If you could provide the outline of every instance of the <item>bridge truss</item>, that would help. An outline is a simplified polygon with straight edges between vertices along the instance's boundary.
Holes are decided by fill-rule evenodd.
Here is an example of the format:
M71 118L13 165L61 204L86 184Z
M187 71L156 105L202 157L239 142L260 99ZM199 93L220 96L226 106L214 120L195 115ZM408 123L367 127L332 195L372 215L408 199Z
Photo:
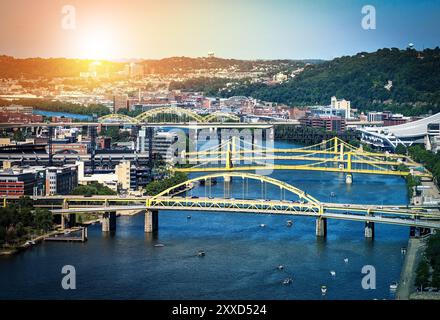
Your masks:
M348 220L433 228L440 228L440 213L429 212L421 207L410 207L406 205L364 205L356 204L324 203L296 187L273 178L249 173L226 172L197 177L171 187L154 196L141 198L137 197L103 196L90 197L70 196L34 197L35 207L42 207L51 208L54 214L101 213L116 211L150 210L197 211L239 213L277 214ZM224 181L223 189L228 188L227 184L241 185L243 189L243 196L239 199L239 192L235 193L233 198L225 192L225 196L212 196L209 183L215 179ZM255 182L250 192L244 191L249 180L260 183L263 191L269 185L280 190L280 199L269 199L263 194L264 198L256 199ZM204 187L205 191L205 196L191 196L188 188ZM3 206L17 200L4 198ZM55 209L54 202L61 209Z
M135 117L131 117L123 114L112 114L104 116L98 119L99 122L104 123L118 122L130 124L155 123L186 123L192 121L199 123L209 123L215 120L230 121L239 122L240 118L233 114L221 112L216 112L202 116L189 109L182 108L178 107L168 106L166 107L160 107L149 110Z
M182 153L181 158L185 159L187 164L193 166L175 167L175 171L186 172L222 172L268 170L294 170L317 171L347 173L351 174L358 173L405 176L411 174L422 176L431 176L428 172L410 170L420 166L404 155L385 153L367 152L361 148L357 148L336 137L311 146L304 147L283 149L264 146L243 139L233 138L209 149Z

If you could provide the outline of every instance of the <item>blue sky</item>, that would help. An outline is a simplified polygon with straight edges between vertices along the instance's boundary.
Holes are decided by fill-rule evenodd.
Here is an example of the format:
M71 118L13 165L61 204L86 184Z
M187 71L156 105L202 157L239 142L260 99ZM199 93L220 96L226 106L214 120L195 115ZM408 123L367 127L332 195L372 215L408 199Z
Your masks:
M418 49L439 46L440 32L440 0L401 1L396 0L378 1L338 0L136 0L0 0L0 53L23 57L98 57L114 59L125 58L160 58L172 56L204 56L212 50L217 56L229 58L259 59L289 58L293 59L314 58L330 59L338 56L354 54L361 51L373 51L385 47L405 48L411 41ZM65 4L74 5L76 13L76 26L74 30L64 30L61 26L61 9ZM364 5L373 5L376 10L376 30L364 30L361 26L363 15L361 11Z

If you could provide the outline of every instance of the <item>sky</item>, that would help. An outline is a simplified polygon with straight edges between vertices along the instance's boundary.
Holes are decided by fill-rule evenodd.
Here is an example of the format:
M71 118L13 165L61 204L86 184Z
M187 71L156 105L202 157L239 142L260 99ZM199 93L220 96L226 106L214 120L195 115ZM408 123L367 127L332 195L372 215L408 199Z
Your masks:
M140 58L153 59L175 56L202 57L213 51L217 57L246 59L330 59L363 51L371 52L384 47L404 48L411 42L418 49L440 46L440 0L382 0L171 0L0 0L0 53L17 57L55 57L105 59L111 60ZM361 24L367 13L363 14L362 9L366 4L375 8L375 29L364 29Z

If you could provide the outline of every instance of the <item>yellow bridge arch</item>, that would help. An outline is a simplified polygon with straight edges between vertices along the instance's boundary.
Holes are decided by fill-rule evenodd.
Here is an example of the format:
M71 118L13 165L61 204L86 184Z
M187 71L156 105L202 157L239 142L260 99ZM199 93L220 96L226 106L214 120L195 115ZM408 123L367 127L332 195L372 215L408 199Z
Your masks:
M110 122L113 120L117 122L125 122L131 124L138 124L139 122L137 119L123 114L110 114L99 118L97 122L104 123L108 120L110 120Z
M158 107L160 108L155 108L147 111L137 116L135 119L139 121L145 121L145 120L158 115L161 114L167 114L184 115L191 119L192 119L198 122L204 122L204 118L193 111L191 110L178 107Z
M193 178L171 187L146 200L147 201L147 206L154 206L154 204L161 201L161 197L168 195L174 190L181 187L186 186L194 182L203 181L215 178L235 177L245 179L245 178L262 182L265 182L272 185L277 186L282 190L286 190L292 193L297 195L301 199L307 201L308 204L318 209L322 209L322 205L320 201L303 191L289 184L279 180L266 176L259 175L250 173L238 172L226 172L222 173L206 175Z
M213 120L221 118L224 118L236 121L240 121L240 118L237 116L233 114L222 112L214 112L214 113L206 115L204 118L205 123L206 122L210 122Z
M207 123L212 121L216 119L223 118L229 119L235 121L240 121L240 118L234 114L222 112L215 112L206 116L202 116L191 110L178 107L174 107L164 106L165 107L160 107L149 110L135 117L131 117L127 115L121 114L110 114L99 118L98 121L102 123L109 121L119 122L123 122L131 124L140 124L147 121L149 119L161 114L171 114L179 116L183 115L199 123Z

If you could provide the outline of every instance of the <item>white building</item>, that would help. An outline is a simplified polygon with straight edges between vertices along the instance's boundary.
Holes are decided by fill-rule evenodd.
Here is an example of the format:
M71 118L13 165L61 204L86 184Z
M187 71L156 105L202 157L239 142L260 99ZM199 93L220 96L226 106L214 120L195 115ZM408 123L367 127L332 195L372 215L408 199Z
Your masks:
M175 156L174 151L173 145L177 140L177 134L174 132L155 132L153 137L152 144L152 150L153 154L157 154L161 156L165 160L171 160ZM149 147L150 143L147 132L146 128L142 128L139 132L137 140L137 146L136 150L140 153L149 153Z
M338 100L335 95L332 97L331 98L331 106L336 109L341 109L345 110L345 115L346 119L350 118L351 116L351 106L350 101L343 99Z

